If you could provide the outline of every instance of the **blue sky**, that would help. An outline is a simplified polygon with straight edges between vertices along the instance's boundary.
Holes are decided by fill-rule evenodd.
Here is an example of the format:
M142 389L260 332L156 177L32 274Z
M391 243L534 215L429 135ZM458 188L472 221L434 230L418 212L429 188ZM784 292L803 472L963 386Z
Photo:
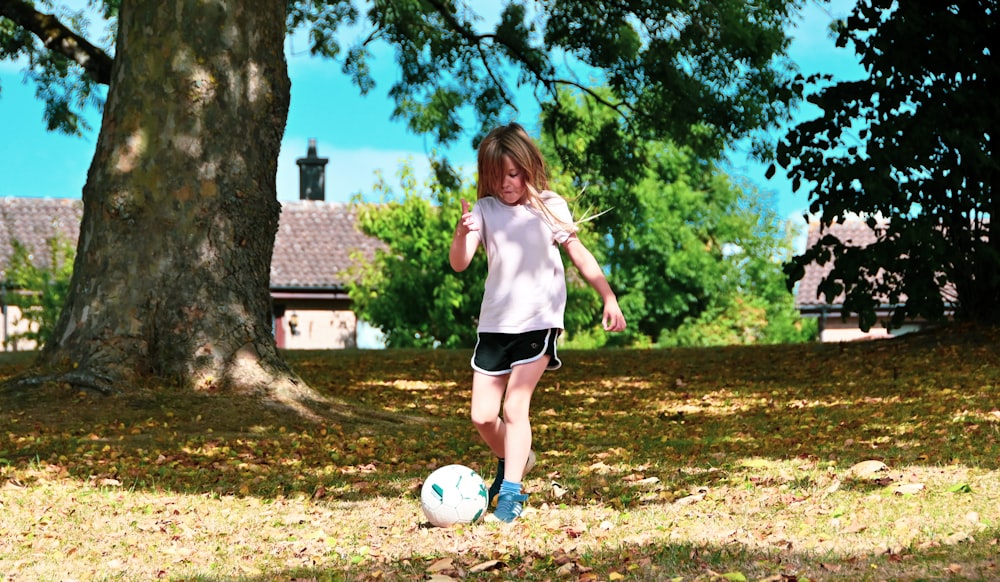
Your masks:
M309 138L317 139L319 156L328 157L326 200L347 201L353 193L370 189L378 169L392 178L402 160L410 160L420 176L426 173L428 154L434 146L429 139L409 133L402 121L390 121L393 105L386 94L396 69L390 58L377 59L374 65L375 80L384 79L368 96L362 98L336 64L308 56L306 41L292 37L286 43L292 87L291 106L279 160L278 181L279 200L298 199L298 168L294 160L305 155ZM95 111L88 119L94 129L81 138L46 132L42 116L43 106L34 96L34 87L23 84L18 63L0 62L0 124L3 134L0 161L0 196L80 198L96 143L99 118ZM832 18L846 16L856 0L833 0L821 7L810 1L794 34L791 55L804 73L823 72L845 79L860 76L860 68L849 50L835 48L827 28ZM730 172L746 178L760 190L771 195L779 214L799 220L807 205L805 193L792 194L789 182L779 176L767 181L763 168L738 153L732 157ZM467 138L446 151L454 164L473 164L475 155ZM523 112L518 120L530 127L535 126L536 107ZM800 119L814 114L803 108ZM499 6L498 0L485 3Z

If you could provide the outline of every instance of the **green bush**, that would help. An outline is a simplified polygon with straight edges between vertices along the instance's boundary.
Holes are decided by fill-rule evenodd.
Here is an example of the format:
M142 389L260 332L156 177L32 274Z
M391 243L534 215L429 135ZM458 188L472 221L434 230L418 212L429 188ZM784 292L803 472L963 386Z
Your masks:
M5 304L19 308L21 314L15 325L25 321L30 322L27 331L13 334L5 340L8 346L20 340L35 341L39 348L51 337L65 301L72 273L75 254L75 249L69 241L59 236L47 240L48 261L38 266L31 250L18 240L12 241L13 252L4 282Z

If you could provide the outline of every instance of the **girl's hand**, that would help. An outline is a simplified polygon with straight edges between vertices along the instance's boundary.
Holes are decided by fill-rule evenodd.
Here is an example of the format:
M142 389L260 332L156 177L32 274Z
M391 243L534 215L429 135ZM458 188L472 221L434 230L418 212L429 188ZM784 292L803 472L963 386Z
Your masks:
M452 268L457 272L462 272L469 266L480 242L480 225L470 210L469 202L462 198L462 215L456 226L449 252L449 261Z
M471 211L468 201L461 199L462 211L462 215L456 228L456 233L463 235L467 234L470 231L478 231L480 228Z
M626 327L626 321L616 299L610 299L605 302L602 323L605 331L612 332L618 332L623 331Z

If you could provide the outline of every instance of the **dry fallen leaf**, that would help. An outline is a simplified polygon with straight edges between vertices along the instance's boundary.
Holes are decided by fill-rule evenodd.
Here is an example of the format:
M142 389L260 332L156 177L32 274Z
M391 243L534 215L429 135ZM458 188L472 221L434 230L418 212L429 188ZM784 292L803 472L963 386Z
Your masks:
M673 503L680 505L687 505L696 503L703 500L705 497L706 493L698 493L700 494L689 495L678 499Z
M893 493L899 495L915 494L921 491L925 488L923 484L919 483L901 483L892 488Z
M972 537L967 533L965 532L957 532L950 535L943 540L944 545L956 545L960 543L966 542L970 542L974 541Z
M427 567L426 572L431 573L442 572L440 571L451 569L453 568L453 560L450 558L442 558L437 560L436 560Z
M469 569L469 573L474 574L494 570L498 570L504 568L507 564L498 560L488 560L490 561L483 562L474 566Z
M574 573L576 567L575 563L571 562L567 562L559 567L556 571L557 576L567 576Z
M888 471L888 466L881 461L875 460L866 460L855 464L850 468L848 472L858 478L868 478L879 475L881 473Z

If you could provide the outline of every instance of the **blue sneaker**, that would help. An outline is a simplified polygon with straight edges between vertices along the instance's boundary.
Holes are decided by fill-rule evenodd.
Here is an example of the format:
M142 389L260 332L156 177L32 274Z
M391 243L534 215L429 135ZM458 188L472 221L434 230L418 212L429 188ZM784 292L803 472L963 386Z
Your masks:
M493 482L490 486L488 491L489 507L497 507L497 500L503 479L504 467L503 460L499 460L497 474ZM527 475L536 464L537 456L533 450L529 450L529 455L522 478L526 477Z
M505 523L510 523L519 517L523 510L524 504L529 496L526 494L502 493L498 495L497 507L495 511L492 515L495 519Z

